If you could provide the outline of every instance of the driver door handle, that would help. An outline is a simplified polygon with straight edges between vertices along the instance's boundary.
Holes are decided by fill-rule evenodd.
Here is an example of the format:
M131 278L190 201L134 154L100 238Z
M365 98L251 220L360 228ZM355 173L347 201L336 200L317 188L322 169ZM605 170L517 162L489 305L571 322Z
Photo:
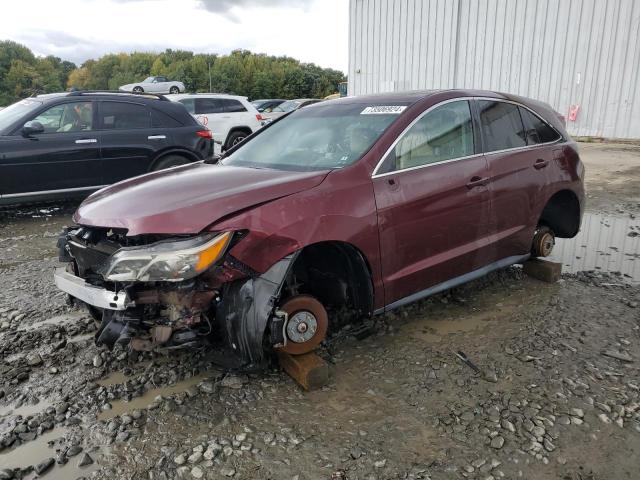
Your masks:
M469 189L479 186L484 186L488 184L489 182L489 178L487 177L473 176L466 185Z
M97 143L97 139L78 139L74 141L77 144L86 144Z
M538 158L540 159L537 159L533 166L534 166L535 169L541 169L546 167L549 163L549 161L544 159Z

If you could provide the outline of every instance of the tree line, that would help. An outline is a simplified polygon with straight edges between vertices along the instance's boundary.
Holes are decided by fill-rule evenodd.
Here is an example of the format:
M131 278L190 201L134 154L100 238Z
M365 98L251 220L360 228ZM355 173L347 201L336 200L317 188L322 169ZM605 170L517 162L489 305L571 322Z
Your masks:
M286 56L279 57L253 53L247 50L236 50L227 55L207 54L195 54L189 51L167 49L161 53L143 52L108 54L96 60L88 60L79 66L54 56L36 57L28 48L13 41L0 41L0 105L7 105L25 97L37 94L63 91L70 88L93 90L117 90L121 85L140 81L150 75L164 75L173 80L183 81L188 92L217 92L247 96L251 98L320 98L336 92L339 83L345 81L344 73L336 70L302 62Z

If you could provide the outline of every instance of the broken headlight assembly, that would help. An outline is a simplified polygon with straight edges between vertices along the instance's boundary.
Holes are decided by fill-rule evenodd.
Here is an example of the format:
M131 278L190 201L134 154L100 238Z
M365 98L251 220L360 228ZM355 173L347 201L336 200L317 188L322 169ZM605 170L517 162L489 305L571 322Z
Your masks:
M177 282L193 278L205 271L223 256L233 236L232 231L216 234L208 234L186 239L159 242L149 245L133 247L124 247L115 252L102 267L100 272L105 280L117 282L152 282L156 281Z

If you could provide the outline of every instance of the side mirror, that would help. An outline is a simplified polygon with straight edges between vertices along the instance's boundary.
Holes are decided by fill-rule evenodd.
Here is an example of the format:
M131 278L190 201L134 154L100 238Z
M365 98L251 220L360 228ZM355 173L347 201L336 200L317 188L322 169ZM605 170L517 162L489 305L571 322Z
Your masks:
M220 160L222 156L223 155L214 153L211 158L205 161L204 163L215 164L217 164Z
M45 130L43 125L37 121L29 121L24 124L22 131L23 136L29 136L35 134L44 133Z

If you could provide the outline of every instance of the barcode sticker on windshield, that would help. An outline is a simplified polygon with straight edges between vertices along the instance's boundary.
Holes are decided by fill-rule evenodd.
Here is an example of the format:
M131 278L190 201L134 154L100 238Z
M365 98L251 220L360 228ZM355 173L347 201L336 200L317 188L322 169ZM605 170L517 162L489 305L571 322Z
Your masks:
M399 114L408 107L404 106L384 106L370 106L365 108L360 114Z

